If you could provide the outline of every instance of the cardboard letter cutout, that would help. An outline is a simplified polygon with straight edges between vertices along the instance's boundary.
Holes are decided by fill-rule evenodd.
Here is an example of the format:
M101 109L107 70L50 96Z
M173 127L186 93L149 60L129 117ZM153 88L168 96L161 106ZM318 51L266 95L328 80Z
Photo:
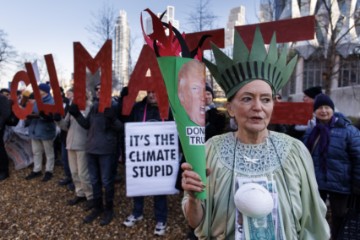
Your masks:
M86 103L86 66L92 74L95 74L98 69L101 68L101 89L99 103L99 112L103 112L105 108L110 107L111 105L112 77L112 40L107 40L97 54L95 58L96 59L92 58L85 48L82 46L80 42L74 42L74 103L78 105L80 110L84 110Z
M124 97L123 107L122 114L129 115L139 91L141 90L154 91L156 94L160 115L162 119L168 119L169 107L168 97L162 75L154 52L148 45L144 45L141 51L138 61L132 74L129 83L128 88L129 92L128 96ZM151 73L151 76L145 76L149 69Z

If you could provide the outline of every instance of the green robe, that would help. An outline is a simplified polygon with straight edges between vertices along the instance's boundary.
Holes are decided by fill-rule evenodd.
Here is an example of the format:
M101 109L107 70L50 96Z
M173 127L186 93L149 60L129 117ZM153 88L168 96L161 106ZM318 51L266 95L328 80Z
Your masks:
M206 151L207 167L211 170L207 186L207 199L201 202L204 210L204 217L195 232L199 239L234 239L235 233L235 213L236 208L234 202L234 180L238 177L251 178L267 176L268 180L272 177L276 182L281 223L279 223L285 234L284 239L325 240L330 239L330 230L325 217L326 213L326 206L320 197L314 173L312 158L303 143L285 134L270 132L269 136L265 142L257 145L241 143L235 139L234 133L228 133L211 138L206 144ZM259 162L246 161L244 156L259 159ZM183 201L183 207L188 196L185 194ZM225 227L227 232L225 237ZM235 145L236 150L234 154Z

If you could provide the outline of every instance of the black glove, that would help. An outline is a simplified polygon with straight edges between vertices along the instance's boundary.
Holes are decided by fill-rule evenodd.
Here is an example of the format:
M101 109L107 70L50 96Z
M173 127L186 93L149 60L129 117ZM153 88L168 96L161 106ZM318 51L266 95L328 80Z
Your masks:
M69 107L68 112L73 116L76 118L81 114L79 108L78 109L78 105L74 104L71 104Z
M46 114L42 111L40 111L39 116L43 119L47 121L52 121L53 119L53 114L52 113Z
M111 122L115 121L116 117L115 112L111 107L109 108L105 108L104 111L104 117Z
M59 113L55 113L53 116L54 121L58 121L57 122L61 120L62 118L61 114Z

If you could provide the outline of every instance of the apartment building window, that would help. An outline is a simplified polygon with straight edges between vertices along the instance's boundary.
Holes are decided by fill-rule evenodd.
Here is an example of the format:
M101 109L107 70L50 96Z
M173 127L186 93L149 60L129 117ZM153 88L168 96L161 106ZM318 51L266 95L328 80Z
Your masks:
M293 72L287 84L281 89L281 93L284 97L288 97L289 95L297 93L296 92L296 74L295 72L297 71L293 71Z
M346 59L341 59L339 76L338 87L343 87L355 85L359 85L360 83L360 59L356 56L351 56Z
M303 89L306 89L310 87L317 86L322 86L322 75L324 67L323 60L319 59L309 59L311 60L306 60L304 63L304 72L303 85Z

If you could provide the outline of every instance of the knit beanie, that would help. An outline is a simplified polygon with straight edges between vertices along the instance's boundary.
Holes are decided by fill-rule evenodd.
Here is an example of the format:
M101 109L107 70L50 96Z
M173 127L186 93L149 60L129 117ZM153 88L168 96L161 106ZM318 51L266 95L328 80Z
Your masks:
M10 94L10 90L6 88L2 88L0 91L1 95L2 94L5 92Z
M210 92L211 93L213 98L214 98L214 93L212 88L208 85L206 85L206 91Z
M314 111L315 111L320 107L326 105L324 106L328 106L331 107L334 112L335 107L333 102L330 98L330 97L324 94L320 94L316 96L314 103Z
M304 94L313 99L315 99L315 98L317 95L322 93L322 90L320 86L314 86L316 87L311 87L305 90L304 89Z
M39 89L42 90L42 91L47 93L48 95L50 92L50 86L49 85L45 83L41 83L39 86Z

